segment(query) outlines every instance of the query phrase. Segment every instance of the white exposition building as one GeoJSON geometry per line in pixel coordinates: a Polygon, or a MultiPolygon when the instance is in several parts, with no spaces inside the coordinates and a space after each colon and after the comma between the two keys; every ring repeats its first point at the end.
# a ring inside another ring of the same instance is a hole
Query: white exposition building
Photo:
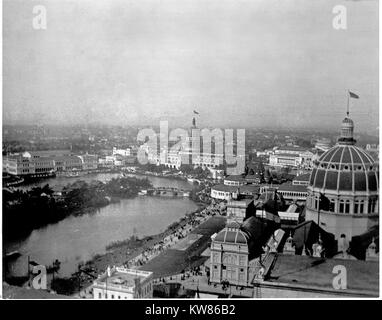
{"type": "Polygon", "coordinates": [[[83,154],[85,155],[73,155],[70,150],[49,150],[47,151],[27,151],[20,154],[7,155],[3,159],[3,171],[11,175],[39,177],[55,173],[56,172],[62,172],[76,170],[90,170],[97,169],[98,165],[98,157],[95,155],[83,154]]]}
{"type": "Polygon", "coordinates": [[[128,269],[121,267],[114,267],[112,268],[108,267],[106,272],[93,282],[93,299],[110,299],[114,300],[123,299],[148,298],[152,298],[153,294],[153,272],[133,269],[128,269]]]}
{"type": "Polygon", "coordinates": [[[319,224],[322,228],[329,232],[334,234],[338,240],[343,233],[348,239],[364,233],[371,227],[379,223],[378,201],[379,179],[379,172],[378,165],[370,155],[355,145],[356,142],[353,137],[354,126],[353,122],[347,115],[341,124],[341,134],[336,145],[324,153],[314,165],[308,187],[308,192],[306,216],[306,220],[312,220],[319,224]],[[322,206],[319,211],[320,196],[322,195],[330,201],[331,205],[325,211],[322,206]]]}

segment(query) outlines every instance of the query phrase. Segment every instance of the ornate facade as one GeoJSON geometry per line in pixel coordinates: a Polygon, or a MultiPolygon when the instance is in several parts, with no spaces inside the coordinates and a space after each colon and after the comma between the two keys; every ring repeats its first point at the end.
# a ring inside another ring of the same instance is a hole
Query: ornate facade
{"type": "Polygon", "coordinates": [[[227,281],[233,285],[237,285],[246,286],[248,281],[248,260],[249,253],[247,239],[248,236],[244,232],[240,230],[240,224],[236,222],[231,222],[221,231],[216,235],[212,242],[211,247],[210,280],[213,283],[222,283],[222,281],[227,281]]]}

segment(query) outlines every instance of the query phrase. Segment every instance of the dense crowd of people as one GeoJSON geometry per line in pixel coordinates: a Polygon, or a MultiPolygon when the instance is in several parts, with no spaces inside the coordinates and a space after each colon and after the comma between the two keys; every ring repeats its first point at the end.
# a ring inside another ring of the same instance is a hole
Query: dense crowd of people
{"type": "Polygon", "coordinates": [[[194,213],[189,219],[185,225],[180,226],[162,240],[156,243],[150,248],[145,249],[142,253],[137,256],[126,263],[125,266],[129,268],[134,267],[138,267],[143,265],[160,254],[165,250],[173,247],[190,234],[194,228],[198,226],[205,221],[210,217],[214,215],[221,215],[222,211],[219,204],[211,204],[198,213],[194,213]]]}

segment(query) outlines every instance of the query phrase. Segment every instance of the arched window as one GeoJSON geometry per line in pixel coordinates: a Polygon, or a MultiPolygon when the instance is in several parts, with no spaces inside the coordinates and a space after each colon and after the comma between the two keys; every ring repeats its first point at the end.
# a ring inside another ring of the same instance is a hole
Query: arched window
{"type": "Polygon", "coordinates": [[[375,213],[376,212],[377,204],[377,199],[374,199],[373,201],[372,212],[375,213]]]}
{"type": "Polygon", "coordinates": [[[345,202],[345,213],[350,213],[350,202],[351,201],[347,200],[345,202]]]}
{"type": "Polygon", "coordinates": [[[329,210],[331,212],[335,212],[335,201],[334,199],[330,199],[330,203],[329,210]]]}
{"type": "Polygon", "coordinates": [[[314,208],[318,210],[319,206],[319,196],[315,196],[315,199],[314,208]]]}
{"type": "Polygon", "coordinates": [[[344,200],[340,200],[339,207],[339,211],[340,213],[344,213],[345,210],[343,209],[345,209],[344,200]]]}
{"type": "Polygon", "coordinates": [[[359,200],[355,200],[354,205],[354,211],[355,215],[357,213],[359,213],[359,200]]]}
{"type": "Polygon", "coordinates": [[[376,200],[374,199],[370,199],[368,203],[368,213],[374,213],[375,211],[376,204],[376,200]]]}
{"type": "Polygon", "coordinates": [[[364,213],[364,201],[362,200],[360,200],[359,205],[359,213],[364,213]]]}

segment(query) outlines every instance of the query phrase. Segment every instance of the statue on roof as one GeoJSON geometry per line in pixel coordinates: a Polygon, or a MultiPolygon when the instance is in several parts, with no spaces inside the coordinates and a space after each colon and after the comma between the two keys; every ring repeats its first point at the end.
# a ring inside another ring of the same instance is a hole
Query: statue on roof
{"type": "Polygon", "coordinates": [[[371,242],[366,251],[366,261],[374,261],[379,260],[379,256],[377,252],[377,246],[375,242],[375,238],[373,237],[371,242]]]}
{"type": "Polygon", "coordinates": [[[340,239],[338,241],[338,252],[341,253],[345,254],[346,253],[349,251],[349,243],[346,238],[346,236],[345,234],[341,234],[340,239]]]}
{"type": "Polygon", "coordinates": [[[293,239],[291,231],[289,235],[289,236],[286,241],[284,245],[283,252],[285,254],[295,254],[295,245],[293,243],[293,239]]]}
{"type": "Polygon", "coordinates": [[[319,234],[319,238],[317,242],[312,246],[313,254],[314,257],[324,257],[324,250],[325,250],[323,245],[323,241],[321,239],[321,234],[319,234]]]}

